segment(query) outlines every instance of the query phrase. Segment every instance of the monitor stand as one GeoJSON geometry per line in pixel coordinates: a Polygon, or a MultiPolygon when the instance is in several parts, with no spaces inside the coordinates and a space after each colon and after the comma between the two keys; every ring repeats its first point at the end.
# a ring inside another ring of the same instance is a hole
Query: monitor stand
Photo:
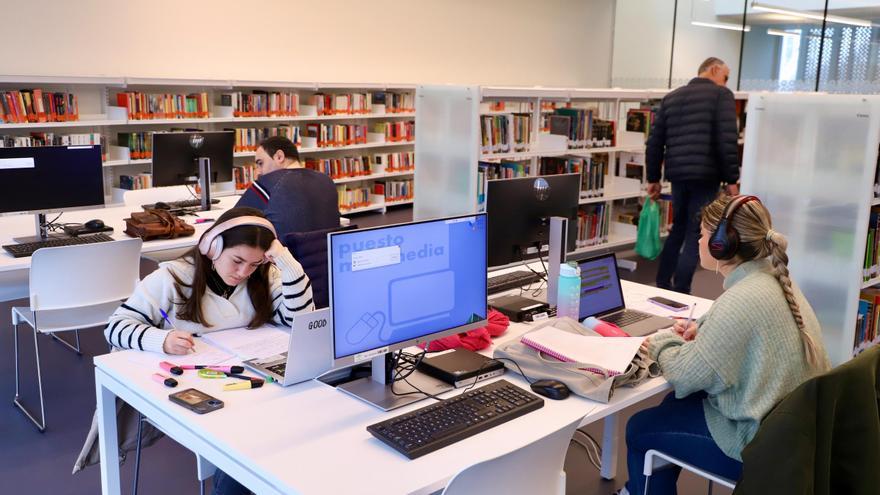
{"type": "MultiPolygon", "coordinates": [[[[372,359],[372,376],[362,378],[346,383],[338,385],[338,389],[384,411],[388,411],[425,399],[426,395],[420,393],[405,381],[401,380],[393,384],[394,390],[397,394],[404,394],[416,392],[410,395],[395,395],[391,390],[390,378],[391,374],[388,365],[390,354],[383,354],[372,359]]],[[[421,390],[433,395],[439,394],[454,389],[452,385],[417,371],[415,371],[405,379],[421,390]]]]}
{"type": "Polygon", "coordinates": [[[34,215],[36,236],[18,237],[14,237],[13,240],[16,243],[21,244],[45,241],[51,239],[62,239],[70,237],[70,236],[64,233],[49,233],[45,213],[39,213],[34,215]]]}
{"type": "Polygon", "coordinates": [[[199,182],[201,189],[201,211],[207,211],[211,210],[211,192],[210,188],[211,168],[210,158],[206,157],[198,157],[199,176],[199,182]]]}

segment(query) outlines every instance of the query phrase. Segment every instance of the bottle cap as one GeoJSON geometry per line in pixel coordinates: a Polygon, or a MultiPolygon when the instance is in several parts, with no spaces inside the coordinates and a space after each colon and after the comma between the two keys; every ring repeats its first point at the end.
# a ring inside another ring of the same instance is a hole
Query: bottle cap
{"type": "Polygon", "coordinates": [[[583,325],[588,328],[592,330],[596,329],[595,328],[600,322],[596,317],[592,316],[587,318],[583,321],[583,325]]]}
{"type": "Polygon", "coordinates": [[[560,276],[579,277],[580,275],[579,267],[571,263],[560,264],[560,276]]]}

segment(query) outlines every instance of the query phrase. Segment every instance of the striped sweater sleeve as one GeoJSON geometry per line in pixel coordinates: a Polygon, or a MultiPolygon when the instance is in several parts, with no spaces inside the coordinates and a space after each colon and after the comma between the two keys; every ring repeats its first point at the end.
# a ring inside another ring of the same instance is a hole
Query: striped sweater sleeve
{"type": "Polygon", "coordinates": [[[117,348],[159,352],[163,352],[163,345],[165,338],[169,331],[162,329],[164,321],[159,310],[163,310],[170,314],[172,310],[172,297],[168,291],[173,290],[172,279],[168,269],[161,267],[140,281],[131,297],[119,307],[110,318],[107,326],[104,331],[105,337],[108,343],[117,348]]]}
{"type": "Polygon", "coordinates": [[[271,291],[273,302],[273,322],[279,325],[290,326],[296,313],[315,310],[312,295],[311,282],[298,261],[285,248],[276,259],[275,266],[270,275],[271,291]]]}

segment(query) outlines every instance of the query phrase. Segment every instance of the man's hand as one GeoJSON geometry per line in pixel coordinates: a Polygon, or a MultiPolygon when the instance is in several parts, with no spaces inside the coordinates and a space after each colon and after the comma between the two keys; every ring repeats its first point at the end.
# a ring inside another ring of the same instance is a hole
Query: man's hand
{"type": "Polygon", "coordinates": [[[194,344],[192,335],[190,333],[178,330],[173,330],[168,332],[163,343],[163,351],[167,354],[184,355],[194,349],[194,344]]]}
{"type": "Polygon", "coordinates": [[[726,193],[730,196],[736,196],[740,194],[739,192],[739,188],[738,184],[733,183],[735,184],[728,184],[725,189],[726,189],[726,193]]]}
{"type": "Polygon", "coordinates": [[[660,197],[662,187],[658,181],[653,183],[648,183],[647,188],[647,193],[650,198],[655,201],[660,197]]]}

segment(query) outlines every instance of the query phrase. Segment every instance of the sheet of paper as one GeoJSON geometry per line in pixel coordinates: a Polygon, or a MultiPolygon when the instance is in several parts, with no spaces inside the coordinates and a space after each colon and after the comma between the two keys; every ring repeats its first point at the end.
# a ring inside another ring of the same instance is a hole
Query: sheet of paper
{"type": "Polygon", "coordinates": [[[162,353],[139,351],[134,351],[128,352],[128,359],[135,363],[150,367],[157,366],[160,361],[167,361],[177,365],[218,365],[232,359],[233,355],[209,344],[200,338],[194,338],[194,348],[196,352],[185,355],[169,355],[162,353]]]}
{"type": "Polygon", "coordinates": [[[205,334],[202,338],[219,348],[234,355],[242,360],[267,357],[288,351],[289,333],[279,328],[271,326],[265,326],[257,329],[247,329],[243,328],[224,330],[205,334]]]}

